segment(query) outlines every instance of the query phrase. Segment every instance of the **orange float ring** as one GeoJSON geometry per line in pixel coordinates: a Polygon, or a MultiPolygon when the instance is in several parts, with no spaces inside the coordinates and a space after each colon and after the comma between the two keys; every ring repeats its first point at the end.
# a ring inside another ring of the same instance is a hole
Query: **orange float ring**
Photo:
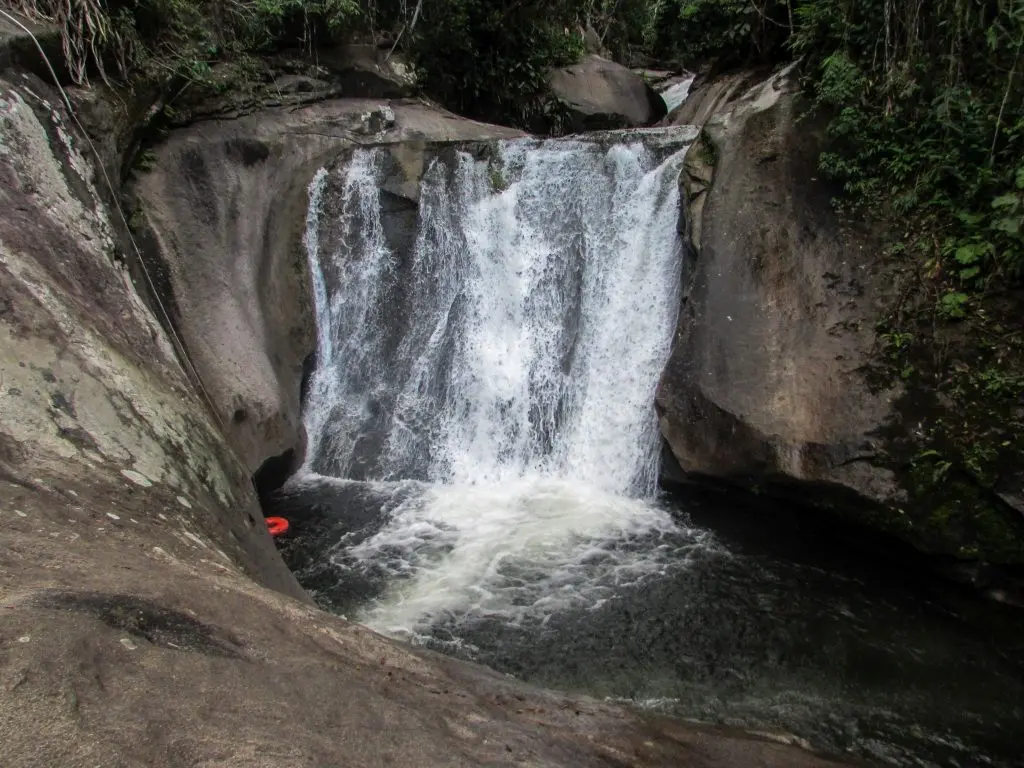
{"type": "Polygon", "coordinates": [[[290,527],[289,521],[282,517],[266,517],[265,521],[269,532],[272,537],[277,537],[287,532],[290,527]]]}

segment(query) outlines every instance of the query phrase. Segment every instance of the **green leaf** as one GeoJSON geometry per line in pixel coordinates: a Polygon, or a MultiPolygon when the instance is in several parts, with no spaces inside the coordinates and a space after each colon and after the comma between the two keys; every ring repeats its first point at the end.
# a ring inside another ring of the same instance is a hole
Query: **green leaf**
{"type": "Polygon", "coordinates": [[[997,209],[1015,207],[1020,204],[1020,199],[1018,195],[1012,193],[999,196],[992,201],[992,208],[997,209]]]}
{"type": "Polygon", "coordinates": [[[960,246],[956,251],[954,256],[957,262],[964,265],[968,265],[973,264],[977,261],[980,254],[978,249],[975,244],[960,246]]]}
{"type": "Polygon", "coordinates": [[[939,300],[937,308],[939,314],[947,319],[961,319],[967,316],[965,306],[969,298],[966,294],[959,292],[950,292],[945,295],[939,300]]]}
{"type": "Polygon", "coordinates": [[[960,279],[965,281],[970,280],[978,276],[981,272],[981,268],[977,266],[973,266],[962,270],[959,272],[960,279]]]}
{"type": "Polygon", "coordinates": [[[1020,232],[1020,218],[1008,217],[998,220],[993,223],[993,228],[1011,235],[1018,235],[1020,232]]]}

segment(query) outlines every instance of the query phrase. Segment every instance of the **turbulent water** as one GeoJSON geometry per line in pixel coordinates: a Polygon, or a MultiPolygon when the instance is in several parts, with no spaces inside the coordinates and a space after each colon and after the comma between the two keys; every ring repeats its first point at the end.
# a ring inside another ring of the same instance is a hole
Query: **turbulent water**
{"type": "Polygon", "coordinates": [[[383,512],[371,535],[357,530],[333,554],[340,567],[374,574],[387,585],[360,618],[382,630],[414,633],[442,617],[500,614],[510,619],[537,618],[566,605],[597,604],[615,589],[680,562],[679,528],[668,513],[650,501],[656,487],[660,451],[653,397],[677,318],[681,261],[678,176],[683,147],[648,148],[640,140],[608,146],[586,141],[502,142],[486,158],[459,151],[433,159],[422,180],[414,238],[408,253],[397,253],[389,237],[385,150],[358,151],[340,170],[319,172],[311,186],[306,243],[315,285],[319,334],[318,363],[306,400],[309,446],[305,481],[327,477],[366,484],[383,512]],[[659,541],[670,534],[675,542],[672,553],[659,541]]]}
{"type": "Polygon", "coordinates": [[[415,205],[388,149],[359,150],[336,169],[320,171],[312,182],[305,240],[314,283],[318,328],[317,366],[306,388],[307,464],[274,501],[297,535],[282,542],[286,559],[320,603],[386,632],[415,639],[547,686],[625,700],[685,717],[795,734],[817,747],[899,766],[1019,766],[1024,719],[1024,628],[1020,617],[908,582],[906,572],[841,563],[849,541],[832,550],[803,531],[780,526],[787,514],[760,501],[749,516],[732,497],[687,498],[685,511],[657,503],[658,435],[652,399],[676,322],[681,272],[678,172],[686,139],[671,131],[588,140],[512,141],[489,147],[446,148],[428,159],[415,205]],[[750,518],[750,533],[722,528],[750,518]]]}

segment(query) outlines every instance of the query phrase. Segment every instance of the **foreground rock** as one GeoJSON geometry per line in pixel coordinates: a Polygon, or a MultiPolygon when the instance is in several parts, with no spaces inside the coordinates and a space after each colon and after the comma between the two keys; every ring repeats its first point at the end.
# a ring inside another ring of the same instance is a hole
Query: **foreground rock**
{"type": "Polygon", "coordinates": [[[660,766],[824,766],[833,764],[796,749],[763,739],[643,718],[593,700],[538,691],[478,667],[407,648],[256,585],[213,552],[177,539],[178,516],[164,524],[149,510],[163,508],[158,495],[130,499],[101,495],[99,486],[77,485],[79,497],[4,485],[0,558],[0,686],[0,763],[7,767],[124,765],[167,766],[194,765],[284,768],[311,765],[390,766],[660,766]],[[116,509],[123,521],[112,523],[103,510],[116,509]]]}
{"type": "MultiPolygon", "coordinates": [[[[404,647],[314,609],[285,568],[266,533],[246,467],[224,437],[219,424],[233,381],[273,382],[275,332],[263,313],[274,266],[261,242],[246,265],[243,256],[225,252],[230,240],[193,241],[188,226],[242,227],[220,207],[161,235],[179,237],[182,271],[190,264],[210,281],[206,300],[230,304],[221,314],[193,298],[174,309],[179,322],[199,310],[225,346],[197,347],[196,360],[211,380],[211,411],[178,360],[186,359],[132,280],[92,168],[73,127],[43,83],[9,73],[0,80],[0,382],[0,764],[14,768],[33,766],[427,766],[531,765],[546,766],[822,766],[830,764],[798,749],[745,735],[651,720],[589,699],[538,692],[480,668],[404,647]],[[231,281],[262,264],[267,271],[243,285],[252,294],[233,294],[231,281]],[[229,356],[228,374],[214,375],[216,354],[229,356]],[[225,258],[217,267],[238,272],[221,278],[203,258],[225,258]]],[[[207,148],[194,136],[168,155],[195,162],[183,198],[214,203],[214,184],[293,183],[265,169],[284,148],[270,141],[265,149],[224,136],[207,148]],[[263,168],[251,178],[227,162],[235,151],[243,168],[263,168]]],[[[250,461],[276,438],[227,432],[250,461]]],[[[322,136],[293,162],[311,163],[333,137],[322,136]]],[[[266,215],[269,190],[250,215],[266,215]]],[[[246,197],[227,198],[246,211],[246,197]]]]}
{"type": "Polygon", "coordinates": [[[667,110],[661,96],[651,88],[643,78],[624,66],[592,54],[578,63],[551,72],[550,82],[553,93],[567,107],[570,118],[569,130],[577,131],[639,127],[651,125],[665,116],[667,110]]]}

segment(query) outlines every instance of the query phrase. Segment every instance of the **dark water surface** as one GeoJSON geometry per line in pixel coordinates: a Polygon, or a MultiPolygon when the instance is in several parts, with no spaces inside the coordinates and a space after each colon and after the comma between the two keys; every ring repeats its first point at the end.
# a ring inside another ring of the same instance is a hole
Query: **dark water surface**
{"type": "MultiPolygon", "coordinates": [[[[693,495],[671,501],[677,515],[690,527],[709,528],[715,545],[687,550],[687,565],[623,588],[595,607],[562,610],[535,621],[508,622],[499,617],[451,614],[436,621],[418,641],[547,687],[622,700],[684,718],[794,734],[820,749],[900,766],[1024,766],[1024,610],[985,601],[919,572],[851,553],[840,537],[807,530],[742,497],[693,495]]],[[[286,514],[293,522],[293,534],[281,543],[285,559],[324,608],[352,615],[381,594],[385,586],[370,573],[347,568],[336,547],[344,537],[347,546],[374,532],[386,514],[372,489],[357,485],[300,489],[267,501],[268,513],[286,514]]]]}

